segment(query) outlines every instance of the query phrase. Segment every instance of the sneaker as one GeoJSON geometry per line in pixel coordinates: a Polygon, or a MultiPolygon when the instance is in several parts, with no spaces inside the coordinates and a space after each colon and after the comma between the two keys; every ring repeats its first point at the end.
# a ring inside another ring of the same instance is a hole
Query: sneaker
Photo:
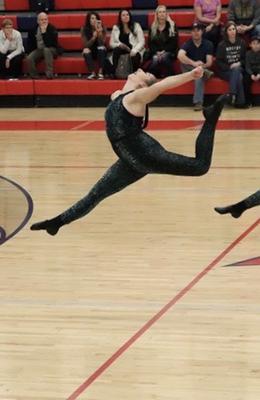
{"type": "Polygon", "coordinates": [[[92,80],[96,78],[96,76],[95,72],[91,73],[87,78],[88,80],[92,80]]]}
{"type": "Polygon", "coordinates": [[[236,102],[236,95],[235,94],[231,94],[230,99],[230,105],[234,106],[236,102]]]}
{"type": "Polygon", "coordinates": [[[194,111],[201,111],[203,108],[203,106],[201,102],[197,102],[199,103],[195,103],[194,106],[194,111]]]}
{"type": "Polygon", "coordinates": [[[210,70],[206,69],[205,68],[203,75],[204,78],[208,80],[209,79],[214,75],[214,72],[210,70]]]}
{"type": "Polygon", "coordinates": [[[97,79],[100,80],[104,80],[104,75],[101,73],[100,73],[97,75],[97,79]]]}

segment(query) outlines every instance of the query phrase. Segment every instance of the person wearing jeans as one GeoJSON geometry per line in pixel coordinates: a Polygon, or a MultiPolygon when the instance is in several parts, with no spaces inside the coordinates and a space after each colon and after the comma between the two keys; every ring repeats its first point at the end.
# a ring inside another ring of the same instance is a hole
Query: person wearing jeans
{"type": "Polygon", "coordinates": [[[93,79],[97,78],[100,80],[104,79],[104,69],[107,52],[105,43],[106,39],[106,30],[102,23],[102,22],[98,13],[94,11],[91,12],[86,15],[85,25],[81,29],[81,35],[84,46],[82,54],[85,60],[86,65],[90,73],[87,79],[93,79]],[[97,64],[98,73],[95,72],[96,64],[97,64]]]}
{"type": "Polygon", "coordinates": [[[181,63],[181,68],[183,72],[189,71],[201,65],[204,70],[204,73],[202,77],[194,82],[194,93],[193,98],[194,110],[198,111],[202,110],[203,106],[204,94],[204,84],[206,80],[210,78],[214,73],[208,69],[212,66],[213,60],[213,44],[209,41],[202,38],[204,26],[195,22],[192,27],[192,38],[185,43],[179,51],[178,58],[181,63]]]}
{"type": "Polygon", "coordinates": [[[224,40],[220,42],[217,49],[216,58],[216,62],[218,70],[218,75],[224,80],[229,82],[229,91],[232,96],[231,99],[231,104],[239,108],[243,108],[246,107],[245,101],[244,84],[244,75],[245,71],[244,69],[245,63],[246,49],[246,45],[243,39],[238,36],[237,29],[236,25],[232,22],[230,22],[225,26],[224,35],[224,40]]]}

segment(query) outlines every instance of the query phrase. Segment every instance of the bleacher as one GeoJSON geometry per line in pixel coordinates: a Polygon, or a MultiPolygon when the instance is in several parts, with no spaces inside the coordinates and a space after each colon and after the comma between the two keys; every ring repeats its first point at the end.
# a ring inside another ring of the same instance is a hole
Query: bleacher
{"type": "MultiPolygon", "coordinates": [[[[179,46],[190,37],[190,28],[194,20],[193,0],[69,0],[56,0],[55,10],[49,13],[49,21],[59,30],[59,42],[65,52],[54,61],[54,72],[57,77],[52,81],[44,79],[32,80],[25,77],[16,81],[8,81],[0,80],[0,104],[6,106],[31,106],[35,105],[39,106],[104,105],[108,102],[109,94],[113,91],[122,87],[123,82],[118,80],[90,81],[86,79],[87,71],[85,63],[81,53],[83,45],[80,34],[80,28],[84,23],[87,12],[93,9],[98,11],[104,24],[108,30],[108,41],[112,26],[116,23],[119,9],[124,8],[129,8],[133,14],[134,20],[140,23],[147,39],[147,31],[154,18],[154,9],[161,4],[166,5],[172,18],[176,23],[179,30],[179,46]]],[[[28,0],[5,0],[0,18],[0,23],[5,18],[11,18],[15,28],[22,33],[26,49],[27,33],[37,25],[37,15],[29,11],[28,0]]],[[[158,100],[156,104],[176,105],[191,104],[191,98],[193,91],[193,83],[188,84],[168,92],[158,100]]],[[[206,101],[211,101],[213,97],[228,90],[228,84],[217,77],[213,77],[206,83],[205,94],[206,101]]],[[[228,0],[222,0],[223,9],[222,16],[222,22],[226,21],[226,8],[228,0]]],[[[253,92],[258,99],[260,95],[259,83],[253,83],[253,92]]],[[[176,73],[180,72],[179,62],[175,60],[174,69],[176,73]]],[[[43,74],[44,66],[43,61],[39,66],[39,71],[43,74]]],[[[26,63],[24,59],[23,69],[26,75],[26,63]]]]}

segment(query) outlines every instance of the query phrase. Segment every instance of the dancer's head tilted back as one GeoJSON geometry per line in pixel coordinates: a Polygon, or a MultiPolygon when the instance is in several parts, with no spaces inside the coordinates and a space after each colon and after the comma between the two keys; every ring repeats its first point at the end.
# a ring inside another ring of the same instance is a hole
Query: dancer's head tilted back
{"type": "Polygon", "coordinates": [[[140,67],[137,71],[129,75],[125,84],[123,90],[133,90],[141,88],[148,87],[154,84],[157,80],[154,75],[148,72],[144,72],[140,67]]]}

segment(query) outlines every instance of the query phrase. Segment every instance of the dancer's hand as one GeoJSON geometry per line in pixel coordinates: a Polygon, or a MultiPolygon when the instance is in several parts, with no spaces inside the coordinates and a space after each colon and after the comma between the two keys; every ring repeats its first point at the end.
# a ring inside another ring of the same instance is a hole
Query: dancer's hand
{"type": "Polygon", "coordinates": [[[191,73],[193,77],[193,79],[198,79],[202,77],[204,72],[203,68],[200,66],[199,66],[195,68],[191,71],[191,73]]]}

